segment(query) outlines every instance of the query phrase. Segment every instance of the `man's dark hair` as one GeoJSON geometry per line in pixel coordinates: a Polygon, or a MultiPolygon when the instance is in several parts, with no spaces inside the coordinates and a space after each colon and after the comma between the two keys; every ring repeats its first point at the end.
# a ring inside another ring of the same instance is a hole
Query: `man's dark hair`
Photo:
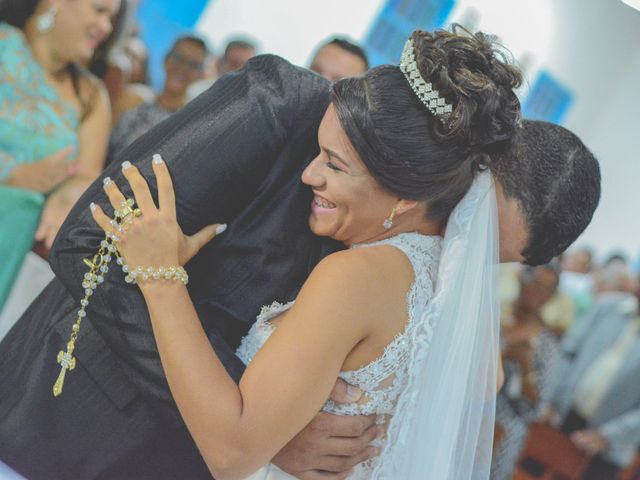
{"type": "Polygon", "coordinates": [[[503,188],[506,198],[513,198],[517,200],[524,214],[529,231],[528,244],[522,253],[528,265],[538,265],[546,263],[566,249],[584,230],[591,220],[600,198],[600,171],[598,162],[594,156],[577,136],[565,128],[548,122],[525,120],[513,139],[511,146],[506,152],[496,154],[492,157],[491,169],[503,188]]]}
{"type": "Polygon", "coordinates": [[[329,41],[322,45],[318,50],[319,51],[325,47],[331,45],[335,45],[344,50],[358,57],[363,61],[365,66],[364,70],[369,70],[369,65],[368,58],[365,51],[362,47],[351,41],[343,37],[334,37],[329,41]]]}

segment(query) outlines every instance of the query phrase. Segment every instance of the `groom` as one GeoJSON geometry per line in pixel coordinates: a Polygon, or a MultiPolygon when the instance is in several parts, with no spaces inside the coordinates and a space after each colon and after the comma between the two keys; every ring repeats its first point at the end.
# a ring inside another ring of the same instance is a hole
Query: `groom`
{"type": "MultiPolygon", "coordinates": [[[[150,159],[160,152],[170,167],[176,193],[178,218],[185,233],[191,234],[212,223],[227,223],[230,229],[203,249],[187,266],[191,278],[190,293],[211,342],[231,375],[238,380],[244,368],[233,351],[263,305],[276,301],[291,301],[317,261],[342,246],[331,240],[313,236],[307,226],[311,194],[299,181],[302,170],[317,153],[317,129],[329,101],[330,84],[324,79],[270,55],[253,58],[241,72],[221,78],[212,88],[126,149],[119,160],[135,163],[154,189],[150,159]]],[[[0,345],[0,459],[30,479],[194,479],[211,478],[177,411],[163,374],[144,302],[136,286],[127,285],[115,266],[91,298],[77,341],[75,370],[67,372],[62,396],[53,398],[52,387],[61,369],[55,358],[67,343],[84,290],[80,285],[87,268],[82,260],[94,254],[103,236],[91,217],[88,205],[93,201],[110,212],[100,181],[91,186],[70,213],[57,238],[50,258],[56,277],[13,328],[0,345]]],[[[500,215],[501,260],[545,261],[566,248],[587,226],[599,198],[599,171],[595,159],[575,136],[550,124],[526,123],[512,150],[494,158],[500,215]]],[[[348,469],[374,452],[364,449],[377,430],[370,419],[337,417],[321,414],[273,460],[281,467],[302,479],[345,478],[348,469]]],[[[127,189],[117,163],[103,173],[127,189]]]]}

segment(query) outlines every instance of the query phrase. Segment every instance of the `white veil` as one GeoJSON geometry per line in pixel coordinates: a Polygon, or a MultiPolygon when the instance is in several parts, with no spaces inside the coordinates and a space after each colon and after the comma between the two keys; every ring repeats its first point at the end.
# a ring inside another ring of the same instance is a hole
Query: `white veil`
{"type": "Polygon", "coordinates": [[[433,299],[422,310],[410,328],[411,351],[408,369],[408,383],[401,395],[388,429],[386,446],[372,475],[376,479],[422,479],[445,480],[489,479],[494,428],[499,329],[499,312],[496,293],[496,277],[498,262],[498,224],[495,191],[491,174],[485,171],[478,174],[469,191],[452,213],[447,226],[433,299]]]}

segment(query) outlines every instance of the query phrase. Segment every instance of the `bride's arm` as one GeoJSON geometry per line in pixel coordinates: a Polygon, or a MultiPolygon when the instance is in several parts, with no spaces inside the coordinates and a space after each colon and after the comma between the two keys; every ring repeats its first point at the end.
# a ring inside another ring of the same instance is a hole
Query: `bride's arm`
{"type": "Polygon", "coordinates": [[[314,271],[304,286],[295,305],[245,371],[239,386],[231,379],[209,343],[184,285],[165,282],[143,282],[140,286],[148,306],[164,370],[180,412],[213,475],[218,479],[243,478],[269,461],[289,441],[312,420],[328,398],[346,356],[366,334],[363,318],[370,318],[371,303],[362,301],[368,297],[362,278],[362,262],[345,260],[347,252],[328,257],[314,271]]]}
{"type": "MultiPolygon", "coordinates": [[[[140,287],[147,304],[163,367],[176,403],[204,458],[216,478],[243,478],[268,461],[315,417],[330,394],[344,360],[356,344],[368,335],[367,325],[381,317],[385,309],[383,291],[376,291],[374,287],[385,283],[378,266],[360,249],[333,254],[318,265],[302,288],[295,305],[281,320],[274,334],[256,356],[243,376],[238,387],[230,377],[209,343],[185,286],[181,282],[166,280],[140,280],[140,287]]],[[[148,186],[136,167],[129,165],[123,167],[142,215],[129,217],[122,231],[115,229],[99,206],[92,205],[94,219],[106,231],[118,235],[118,249],[130,268],[184,265],[214,234],[216,225],[208,226],[190,238],[183,234],[176,220],[175,197],[167,167],[158,156],[152,167],[157,179],[159,208],[155,205],[148,186]]],[[[112,181],[104,187],[115,209],[125,198],[112,181]]]]}

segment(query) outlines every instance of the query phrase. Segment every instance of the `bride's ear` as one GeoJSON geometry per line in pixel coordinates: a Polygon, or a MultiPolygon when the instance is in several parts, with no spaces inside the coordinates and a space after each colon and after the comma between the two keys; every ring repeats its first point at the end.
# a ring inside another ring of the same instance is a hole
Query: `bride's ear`
{"type": "Polygon", "coordinates": [[[396,205],[395,210],[398,215],[401,215],[416,208],[420,204],[421,203],[417,201],[411,200],[400,199],[396,205]]]}

